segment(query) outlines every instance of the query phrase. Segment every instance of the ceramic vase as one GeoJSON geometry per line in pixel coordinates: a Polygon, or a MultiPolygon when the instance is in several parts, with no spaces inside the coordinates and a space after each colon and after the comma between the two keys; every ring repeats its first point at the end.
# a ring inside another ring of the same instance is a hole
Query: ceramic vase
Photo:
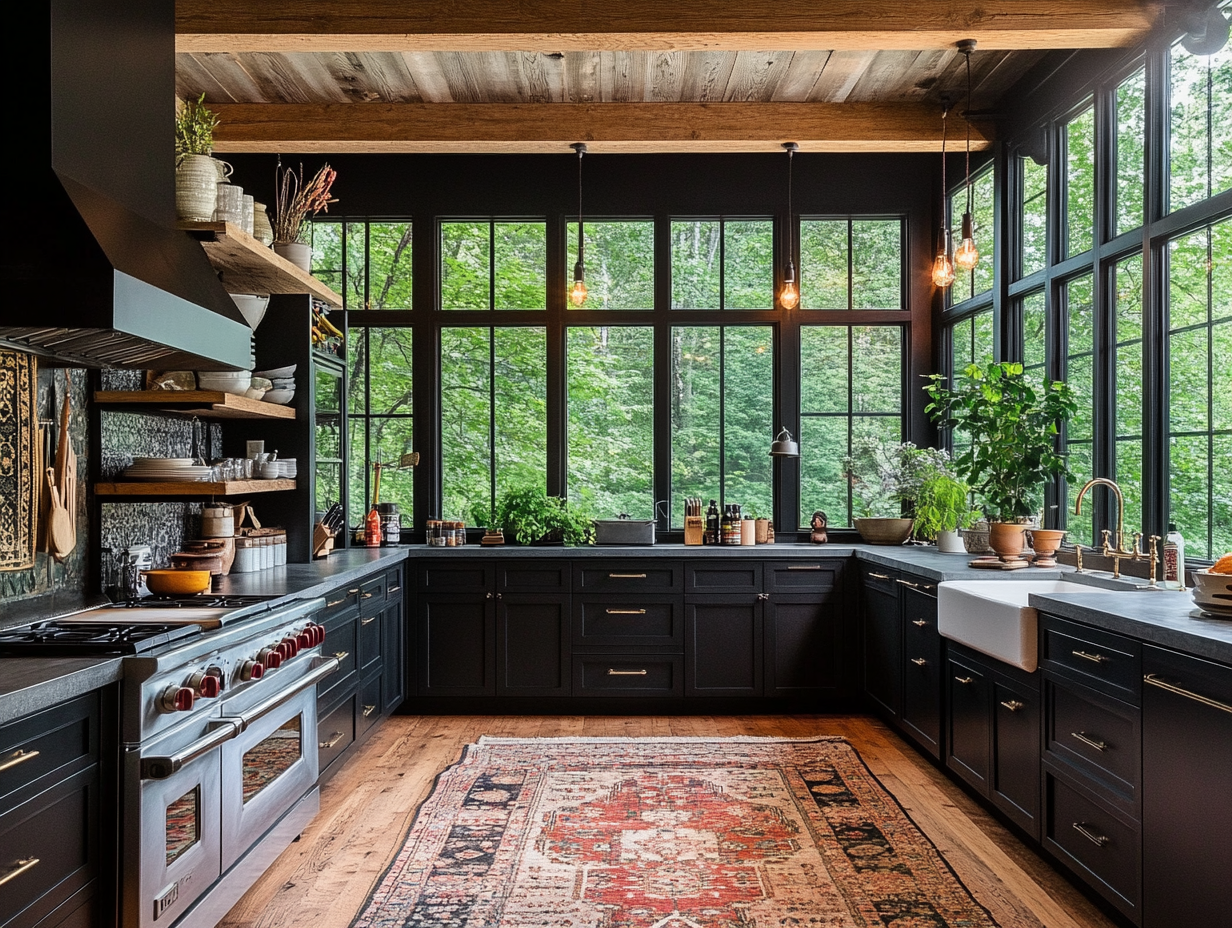
{"type": "Polygon", "coordinates": [[[212,221],[216,204],[219,175],[213,158],[207,155],[185,155],[175,169],[175,199],[177,219],[189,221],[212,221]]]}
{"type": "Polygon", "coordinates": [[[936,542],[939,553],[952,554],[966,554],[967,550],[962,538],[957,530],[947,531],[943,530],[938,532],[936,542]]]}
{"type": "Polygon", "coordinates": [[[1055,555],[1066,534],[1063,530],[1054,530],[1035,528],[1029,531],[1031,546],[1035,554],[1034,566],[1042,568],[1051,568],[1057,565],[1055,555]]]}
{"type": "Polygon", "coordinates": [[[311,259],[312,255],[311,246],[298,242],[289,243],[274,243],[273,248],[275,252],[306,273],[311,273],[311,259]]]}
{"type": "Polygon", "coordinates": [[[266,209],[266,204],[254,200],[253,207],[253,237],[266,246],[270,246],[273,241],[273,230],[266,209]]]}
{"type": "Polygon", "coordinates": [[[1024,532],[1027,526],[1021,523],[990,522],[989,544],[992,549],[1003,561],[1010,562],[1020,560],[1024,542],[1024,532]]]}

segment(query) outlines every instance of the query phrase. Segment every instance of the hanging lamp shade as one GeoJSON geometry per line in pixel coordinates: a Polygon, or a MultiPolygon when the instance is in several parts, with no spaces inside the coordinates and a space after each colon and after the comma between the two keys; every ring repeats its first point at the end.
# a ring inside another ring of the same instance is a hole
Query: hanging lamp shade
{"type": "Polygon", "coordinates": [[[799,146],[794,142],[786,142],[781,145],[787,151],[789,162],[788,191],[788,206],[786,222],[786,262],[778,302],[784,309],[792,310],[799,304],[800,295],[794,262],[793,235],[792,188],[792,159],[799,146]]]}
{"type": "Polygon", "coordinates": [[[584,234],[582,216],[582,158],[588,149],[585,143],[571,143],[571,148],[577,152],[578,158],[578,227],[577,258],[573,271],[573,281],[568,294],[570,303],[576,307],[580,307],[586,302],[588,291],[585,282],[584,255],[584,234]]]}
{"type": "Polygon", "coordinates": [[[779,457],[799,457],[799,445],[786,427],[782,427],[768,452],[770,456],[779,457]]]}
{"type": "Polygon", "coordinates": [[[972,194],[970,175],[970,128],[972,91],[971,86],[971,54],[977,43],[972,38],[958,42],[958,50],[965,56],[967,92],[965,119],[966,127],[966,159],[965,184],[967,201],[966,208],[962,218],[962,234],[960,242],[954,254],[953,264],[967,271],[973,270],[978,264],[980,255],[973,239],[972,194]]]}

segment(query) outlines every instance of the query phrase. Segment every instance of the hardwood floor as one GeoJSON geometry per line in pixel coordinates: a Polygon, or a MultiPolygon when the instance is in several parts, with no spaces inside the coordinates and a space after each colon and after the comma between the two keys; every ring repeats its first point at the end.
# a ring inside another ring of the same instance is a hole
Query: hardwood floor
{"type": "Polygon", "coordinates": [[[514,737],[583,736],[726,736],[739,734],[791,737],[842,735],[854,745],[874,773],[936,845],[973,894],[1004,928],[1116,928],[1095,907],[1046,863],[881,723],[865,716],[815,715],[807,716],[676,717],[552,716],[396,716],[385,722],[344,768],[322,788],[322,812],[220,924],[233,928],[346,928],[400,847],[417,808],[431,791],[436,775],[460,758],[462,747],[484,734],[514,737]]]}

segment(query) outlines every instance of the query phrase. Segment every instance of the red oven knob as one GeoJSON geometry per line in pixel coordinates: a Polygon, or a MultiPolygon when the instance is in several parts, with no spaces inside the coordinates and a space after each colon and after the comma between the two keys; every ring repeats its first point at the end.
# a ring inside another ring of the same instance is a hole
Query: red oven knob
{"type": "Polygon", "coordinates": [[[290,637],[286,637],[279,643],[279,649],[284,651],[285,657],[289,659],[297,655],[299,650],[299,646],[295,638],[290,637]]]}
{"type": "Polygon", "coordinates": [[[185,687],[170,686],[163,691],[158,701],[158,706],[161,711],[169,713],[192,710],[195,699],[195,695],[192,689],[185,687]]]}
{"type": "Polygon", "coordinates": [[[216,698],[221,690],[220,682],[218,678],[203,672],[197,672],[190,676],[185,686],[202,698],[216,698]]]}
{"type": "Polygon", "coordinates": [[[263,676],[264,668],[262,664],[256,661],[249,660],[242,662],[239,675],[242,681],[247,681],[260,679],[263,676]]]}
{"type": "Polygon", "coordinates": [[[282,659],[280,651],[273,647],[266,647],[259,652],[256,657],[256,661],[259,665],[263,665],[265,669],[270,670],[276,669],[280,666],[282,659]]]}
{"type": "Polygon", "coordinates": [[[307,650],[315,645],[314,637],[308,629],[304,629],[295,639],[300,650],[307,650]]]}
{"type": "Polygon", "coordinates": [[[216,665],[212,665],[207,668],[205,672],[207,676],[217,679],[220,692],[226,689],[226,674],[222,667],[216,665]]]}
{"type": "Polygon", "coordinates": [[[324,626],[317,624],[310,624],[308,628],[313,637],[313,646],[323,644],[326,636],[326,632],[324,626]]]}

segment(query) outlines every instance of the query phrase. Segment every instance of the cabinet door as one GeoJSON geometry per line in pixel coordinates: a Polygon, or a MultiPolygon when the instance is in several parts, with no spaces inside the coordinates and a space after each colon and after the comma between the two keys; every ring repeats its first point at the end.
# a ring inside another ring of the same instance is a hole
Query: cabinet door
{"type": "Polygon", "coordinates": [[[903,666],[902,729],[917,745],[937,759],[941,756],[942,645],[937,628],[937,599],[916,588],[908,587],[902,591],[903,666]]]}
{"type": "Polygon", "coordinates": [[[400,598],[386,606],[382,619],[383,648],[382,663],[382,686],[381,690],[382,712],[387,713],[392,711],[402,702],[405,691],[404,670],[405,666],[404,649],[405,604],[400,598]]]}
{"type": "Polygon", "coordinates": [[[493,593],[478,593],[422,593],[418,599],[418,693],[422,696],[495,696],[495,613],[493,593]]]}
{"type": "Polygon", "coordinates": [[[1040,761],[1040,739],[1041,723],[1039,688],[1011,681],[999,675],[992,679],[992,714],[993,724],[990,799],[1022,828],[1038,839],[1041,782],[1040,761]]]}
{"type": "Polygon", "coordinates": [[[1144,923],[1155,928],[1225,924],[1232,909],[1232,880],[1228,879],[1232,851],[1232,711],[1232,668],[1146,645],[1143,649],[1143,835],[1144,923]],[[1203,699],[1222,704],[1214,707],[1203,699]]]}
{"type": "Polygon", "coordinates": [[[761,696],[763,689],[762,669],[763,619],[762,601],[756,594],[689,597],[686,602],[685,694],[689,696],[761,696]]]}
{"type": "Polygon", "coordinates": [[[863,651],[864,689],[878,710],[895,720],[900,716],[902,699],[901,686],[902,647],[899,591],[891,572],[882,570],[866,570],[864,574],[863,603],[863,651]]]}
{"type": "Polygon", "coordinates": [[[766,695],[782,697],[806,697],[835,693],[841,689],[842,678],[841,641],[842,596],[839,590],[828,595],[783,594],[771,593],[765,603],[766,695]]]}
{"type": "Polygon", "coordinates": [[[568,595],[537,593],[501,593],[497,600],[498,667],[497,676],[497,692],[505,696],[565,696],[571,692],[570,667],[570,623],[568,595]]]}
{"type": "Polygon", "coordinates": [[[990,742],[989,684],[983,664],[967,657],[959,657],[951,653],[947,660],[946,682],[948,693],[947,738],[946,765],[984,795],[988,794],[990,742]]]}

